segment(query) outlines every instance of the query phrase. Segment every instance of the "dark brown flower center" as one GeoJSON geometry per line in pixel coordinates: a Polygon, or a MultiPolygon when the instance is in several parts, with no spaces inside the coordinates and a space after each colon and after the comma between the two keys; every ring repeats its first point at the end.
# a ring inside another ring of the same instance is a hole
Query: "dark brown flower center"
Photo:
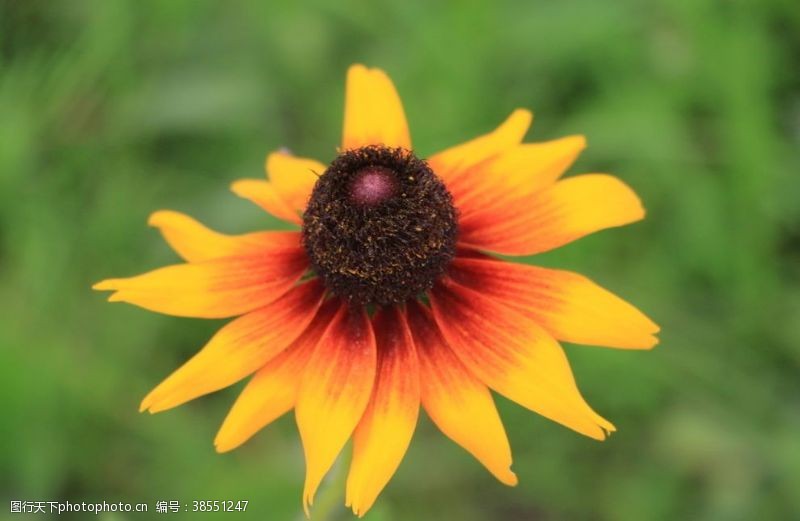
{"type": "Polygon", "coordinates": [[[400,303],[427,291],[444,272],[454,255],[457,232],[457,221],[451,195],[426,163],[405,149],[369,146],[344,152],[335,159],[317,181],[304,215],[303,242],[313,269],[332,293],[353,303],[381,305],[400,303]]]}

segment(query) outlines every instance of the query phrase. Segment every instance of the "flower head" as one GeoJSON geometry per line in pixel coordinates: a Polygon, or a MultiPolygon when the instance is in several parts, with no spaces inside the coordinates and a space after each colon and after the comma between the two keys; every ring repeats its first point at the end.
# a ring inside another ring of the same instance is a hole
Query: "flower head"
{"type": "Polygon", "coordinates": [[[521,143],[533,117],[527,110],[516,110],[495,131],[424,159],[413,150],[404,112],[395,88],[383,71],[356,65],[348,70],[343,141],[337,157],[328,165],[280,151],[267,156],[267,179],[234,182],[232,191],[302,229],[292,232],[261,232],[232,236],[214,232],[186,215],[170,211],[155,212],[150,221],[185,262],[133,277],[101,281],[94,289],[115,291],[108,300],[128,302],[153,311],[180,316],[212,318],[236,317],[215,334],[204,348],[143,398],[141,409],[157,413],[253,376],[233,406],[214,441],[218,452],[232,450],[284,413],[294,409],[306,458],[304,505],[308,510],[319,484],[348,440],[354,440],[345,500],[357,515],[365,514],[396,470],[413,436],[420,404],[443,433],[470,452],[501,482],[514,486],[511,451],[489,389],[588,437],[603,440],[615,427],[592,409],[581,396],[559,341],[632,349],[652,348],[659,328],[634,307],[579,274],[512,263],[490,254],[529,255],[554,249],[593,232],[638,221],[645,213],[634,192],[615,177],[599,173],[559,179],[586,144],[580,135],[542,143],[521,143]]]}

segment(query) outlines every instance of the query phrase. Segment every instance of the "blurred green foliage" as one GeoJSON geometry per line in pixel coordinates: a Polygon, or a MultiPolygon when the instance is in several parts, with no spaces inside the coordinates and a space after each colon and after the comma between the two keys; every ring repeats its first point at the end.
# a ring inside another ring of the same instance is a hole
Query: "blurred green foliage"
{"type": "MultiPolygon", "coordinates": [[[[265,153],[286,145],[299,154],[331,160],[339,143],[345,69],[357,61],[387,69],[404,99],[416,146],[422,156],[489,130],[518,105],[535,109],[534,141],[583,132],[591,145],[572,172],[611,171],[637,189],[650,213],[643,223],[602,233],[530,261],[582,271],[640,306],[663,326],[662,344],[650,354],[566,346],[580,384],[589,401],[620,429],[605,443],[593,442],[498,398],[515,456],[520,486],[506,489],[423,418],[405,461],[367,519],[378,521],[415,519],[520,520],[800,519],[800,35],[800,7],[795,0],[750,2],[701,0],[524,2],[342,2],[83,1],[0,1],[0,445],[0,519],[9,516],[8,500],[126,501],[248,499],[249,511],[236,519],[299,519],[303,458],[291,416],[287,416],[232,454],[216,455],[211,441],[239,386],[161,415],[139,415],[139,398],[200,347],[221,322],[162,317],[127,305],[111,305],[88,287],[98,279],[141,272],[176,260],[145,219],[160,207],[184,211],[225,232],[242,232],[280,225],[226,190],[231,179],[261,176],[265,153]]],[[[349,518],[335,502],[329,518],[349,518]]],[[[135,515],[107,515],[98,519],[136,519],[135,515]]]]}

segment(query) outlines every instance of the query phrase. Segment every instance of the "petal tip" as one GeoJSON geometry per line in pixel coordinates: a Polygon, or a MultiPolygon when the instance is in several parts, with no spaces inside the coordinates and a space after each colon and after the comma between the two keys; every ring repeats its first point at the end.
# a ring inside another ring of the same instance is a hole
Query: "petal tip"
{"type": "Polygon", "coordinates": [[[660,339],[655,335],[659,330],[654,331],[650,330],[642,334],[635,339],[628,342],[620,342],[619,344],[607,345],[607,347],[617,347],[622,349],[639,350],[646,351],[654,349],[660,342],[660,339]]]}
{"type": "Polygon", "coordinates": [[[220,440],[218,436],[214,441],[214,448],[216,453],[221,454],[229,452],[235,448],[235,446],[229,443],[226,443],[225,440],[220,440]]]}
{"type": "Polygon", "coordinates": [[[526,122],[527,126],[529,126],[533,119],[533,112],[526,108],[516,108],[512,113],[508,119],[512,119],[518,120],[521,122],[526,122]]]}
{"type": "Polygon", "coordinates": [[[369,70],[366,65],[365,65],[361,63],[354,63],[349,66],[347,72],[348,75],[358,73],[366,72],[369,70]]]}
{"type": "Polygon", "coordinates": [[[230,185],[230,190],[235,194],[242,197],[242,193],[251,180],[245,179],[238,179],[240,180],[233,181],[230,185]]]}
{"type": "Polygon", "coordinates": [[[616,206],[621,210],[620,214],[622,223],[620,225],[627,224],[638,221],[644,218],[646,214],[646,210],[641,199],[635,190],[628,184],[620,178],[610,174],[586,174],[570,178],[566,181],[579,182],[583,178],[589,180],[590,183],[596,183],[595,186],[600,190],[605,190],[606,193],[612,196],[616,206]]]}
{"type": "Polygon", "coordinates": [[[606,440],[608,436],[605,430],[599,427],[598,427],[590,432],[583,432],[581,433],[596,441],[602,442],[606,440]]]}
{"type": "Polygon", "coordinates": [[[293,156],[287,148],[282,148],[275,151],[271,152],[266,156],[264,164],[265,171],[268,179],[270,178],[269,171],[275,168],[275,162],[287,157],[293,156]]]}
{"type": "Polygon", "coordinates": [[[375,67],[367,68],[367,71],[374,75],[373,78],[379,78],[383,81],[387,81],[391,82],[391,79],[387,73],[383,69],[375,67]]]}
{"type": "Polygon", "coordinates": [[[651,321],[651,328],[652,326],[651,334],[655,335],[661,332],[661,327],[656,323],[651,321]]]}
{"type": "MultiPolygon", "coordinates": [[[[660,339],[654,334],[649,335],[647,343],[645,343],[643,349],[647,350],[651,350],[655,348],[660,342],[660,339]]],[[[657,334],[658,330],[656,330],[657,334]]]]}
{"type": "Polygon", "coordinates": [[[113,293],[108,297],[107,301],[110,302],[123,302],[126,300],[123,293],[122,293],[118,291],[114,293],[113,293]]]}
{"type": "Polygon", "coordinates": [[[497,476],[498,480],[504,485],[514,487],[518,485],[519,481],[517,475],[513,471],[509,469],[505,469],[501,474],[497,476]]]}
{"type": "Polygon", "coordinates": [[[599,436],[595,438],[599,441],[606,441],[610,437],[612,433],[616,432],[616,427],[611,423],[604,419],[598,426],[600,430],[599,436]]]}
{"type": "Polygon", "coordinates": [[[575,430],[586,436],[600,442],[607,440],[611,433],[616,432],[616,427],[609,421],[592,411],[594,418],[590,420],[593,424],[591,425],[588,424],[583,428],[575,430]]]}
{"type": "Polygon", "coordinates": [[[359,496],[355,499],[349,496],[347,496],[346,502],[345,506],[351,508],[353,514],[359,518],[363,518],[366,514],[373,506],[377,496],[371,500],[364,501],[364,498],[359,496]]]}
{"type": "Polygon", "coordinates": [[[235,449],[241,445],[244,441],[238,441],[227,424],[224,421],[215,437],[213,443],[216,452],[221,454],[229,452],[235,449]]]}
{"type": "Polygon", "coordinates": [[[245,198],[250,198],[252,190],[262,187],[268,184],[267,181],[256,179],[244,178],[233,181],[230,186],[231,191],[238,196],[245,198]]]}
{"type": "Polygon", "coordinates": [[[165,220],[169,219],[171,217],[175,216],[176,212],[174,212],[167,210],[158,210],[150,214],[147,221],[148,226],[159,228],[165,224],[165,220]]]}
{"type": "Polygon", "coordinates": [[[639,312],[642,318],[641,333],[643,334],[641,343],[635,347],[645,350],[650,350],[657,346],[660,342],[660,338],[657,336],[661,330],[660,326],[653,321],[646,315],[640,312],[639,312]]]}
{"type": "Polygon", "coordinates": [[[116,290],[116,283],[117,279],[106,279],[92,285],[91,288],[94,290],[101,291],[116,290]]]}
{"type": "Polygon", "coordinates": [[[525,135],[528,131],[534,119],[534,115],[531,110],[524,108],[516,108],[507,118],[501,126],[503,128],[514,131],[520,137],[518,142],[523,140],[525,135]]]}
{"type": "Polygon", "coordinates": [[[629,222],[636,222],[645,218],[647,212],[638,194],[628,185],[618,179],[616,180],[627,189],[630,200],[630,204],[632,208],[631,214],[629,222]]]}
{"type": "Polygon", "coordinates": [[[146,411],[152,414],[164,409],[158,409],[158,405],[159,397],[156,392],[158,388],[156,388],[146,395],[142,400],[139,407],[139,412],[142,412],[146,411]]]}

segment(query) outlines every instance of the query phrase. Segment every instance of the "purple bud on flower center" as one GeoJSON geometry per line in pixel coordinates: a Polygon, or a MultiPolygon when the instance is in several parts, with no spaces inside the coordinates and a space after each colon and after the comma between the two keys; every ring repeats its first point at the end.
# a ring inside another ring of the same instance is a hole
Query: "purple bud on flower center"
{"type": "Polygon", "coordinates": [[[396,192],[396,183],[394,173],[388,168],[381,166],[369,166],[357,172],[352,181],[350,187],[350,196],[352,201],[358,205],[367,206],[375,206],[393,197],[396,192]]]}

